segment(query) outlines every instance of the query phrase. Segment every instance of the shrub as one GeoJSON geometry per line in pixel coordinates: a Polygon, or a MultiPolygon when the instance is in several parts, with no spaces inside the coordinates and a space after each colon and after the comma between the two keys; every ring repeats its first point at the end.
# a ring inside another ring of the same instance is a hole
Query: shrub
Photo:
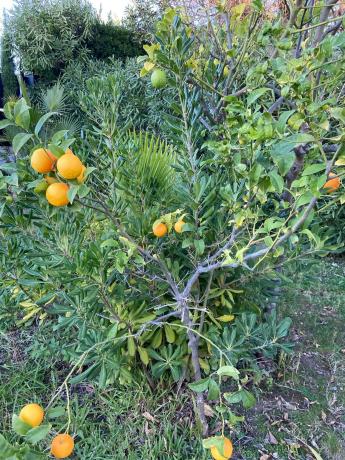
{"type": "Polygon", "coordinates": [[[110,22],[105,23],[97,20],[92,26],[90,36],[86,42],[86,46],[90,51],[93,57],[93,58],[103,60],[109,57],[125,60],[128,57],[134,57],[142,54],[142,48],[134,38],[134,34],[130,31],[121,26],[117,26],[110,22]]]}
{"type": "Polygon", "coordinates": [[[85,41],[90,36],[92,27],[96,19],[96,14],[90,3],[85,0],[53,0],[49,2],[42,0],[18,0],[10,12],[8,23],[8,32],[15,47],[20,56],[23,70],[30,71],[45,81],[51,81],[57,78],[69,62],[86,55],[85,41]]]}

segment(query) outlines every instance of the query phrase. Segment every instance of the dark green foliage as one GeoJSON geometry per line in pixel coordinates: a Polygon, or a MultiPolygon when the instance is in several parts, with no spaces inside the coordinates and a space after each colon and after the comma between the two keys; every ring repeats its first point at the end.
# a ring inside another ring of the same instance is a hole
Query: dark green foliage
{"type": "Polygon", "coordinates": [[[134,38],[134,34],[130,31],[121,26],[117,26],[110,22],[105,23],[97,20],[92,27],[90,37],[87,39],[86,44],[87,49],[91,52],[93,58],[102,60],[107,58],[112,57],[124,60],[128,57],[134,57],[144,53],[141,46],[134,38]]]}
{"type": "Polygon", "coordinates": [[[5,33],[2,38],[1,43],[1,77],[3,88],[3,94],[4,102],[11,96],[17,96],[18,90],[18,82],[14,72],[13,66],[11,58],[11,46],[9,34],[5,33]]]}

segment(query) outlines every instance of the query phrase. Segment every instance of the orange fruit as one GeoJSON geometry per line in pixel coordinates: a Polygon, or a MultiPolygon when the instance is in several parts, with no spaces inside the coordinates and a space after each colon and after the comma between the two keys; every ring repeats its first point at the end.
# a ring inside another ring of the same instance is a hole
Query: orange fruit
{"type": "Polygon", "coordinates": [[[163,223],[159,223],[153,226],[153,232],[156,237],[162,237],[166,235],[168,231],[167,225],[163,223]]]}
{"type": "Polygon", "coordinates": [[[216,460],[227,460],[231,458],[233,453],[233,445],[230,439],[223,437],[224,445],[223,450],[223,454],[219,452],[219,451],[215,446],[211,447],[211,453],[212,457],[216,460]]]}
{"type": "Polygon", "coordinates": [[[55,163],[57,159],[53,153],[48,150],[43,148],[39,148],[34,151],[31,157],[31,166],[36,172],[41,173],[47,173],[53,170],[55,163]]]}
{"type": "Polygon", "coordinates": [[[44,416],[44,412],[43,408],[39,405],[35,403],[31,403],[26,405],[25,405],[21,410],[19,414],[19,419],[28,425],[32,427],[36,427],[40,425],[42,423],[44,416]]]}
{"type": "Polygon", "coordinates": [[[57,182],[48,186],[48,187],[46,191],[46,198],[47,200],[51,205],[59,207],[60,206],[64,206],[68,204],[69,200],[67,195],[69,188],[70,187],[66,184],[61,182],[57,182]]]}
{"type": "Polygon", "coordinates": [[[330,179],[323,185],[323,189],[325,189],[327,193],[332,193],[339,189],[341,182],[340,178],[335,174],[334,173],[330,173],[329,176],[330,179]]]}
{"type": "Polygon", "coordinates": [[[177,221],[174,226],[175,231],[178,233],[182,233],[182,231],[183,227],[185,223],[182,219],[178,221],[177,221]]]}
{"type": "Polygon", "coordinates": [[[66,434],[60,434],[54,437],[51,444],[51,453],[55,458],[62,459],[66,458],[71,455],[74,449],[74,440],[69,434],[65,433],[66,434]]]}
{"type": "Polygon", "coordinates": [[[57,182],[58,182],[56,178],[51,176],[44,176],[44,178],[48,185],[49,183],[49,185],[57,182]]]}
{"type": "Polygon", "coordinates": [[[75,179],[81,174],[83,165],[79,158],[72,153],[66,153],[60,157],[57,162],[57,169],[60,175],[65,179],[75,179]]]}
{"type": "Polygon", "coordinates": [[[77,178],[77,182],[80,184],[84,182],[85,180],[85,172],[87,168],[83,165],[82,166],[82,170],[80,174],[77,178]]]}

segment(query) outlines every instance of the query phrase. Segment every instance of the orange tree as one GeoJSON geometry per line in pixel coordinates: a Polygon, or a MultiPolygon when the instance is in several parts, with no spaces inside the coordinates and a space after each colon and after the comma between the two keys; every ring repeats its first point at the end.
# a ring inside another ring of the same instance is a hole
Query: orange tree
{"type": "MultiPolygon", "coordinates": [[[[93,122],[72,150],[90,165],[85,183],[67,179],[69,206],[52,214],[71,228],[69,215],[85,217],[90,240],[80,250],[68,251],[71,243],[62,248],[66,254],[63,273],[52,266],[43,273],[52,295],[45,298],[47,315],[59,315],[58,327],[76,329],[78,345],[66,350],[65,356],[74,363],[73,371],[79,371],[72,381],[96,377],[101,387],[119,378],[122,383],[131,381],[134,365],[140,362],[149,382],[170,372],[176,382],[191,377],[190,388],[196,392],[198,412],[204,434],[208,428],[204,412],[204,399],[221,401],[217,408],[223,420],[233,424],[239,419],[230,408],[237,402],[248,408],[255,404],[255,396],[249,390],[257,352],[271,357],[286,346],[280,342],[288,333],[289,319],[278,322],[275,312],[265,318],[265,310],[248,290],[246,279],[257,273],[272,273],[274,268],[311,252],[331,250],[319,224],[319,202],[342,200],[341,181],[344,151],[343,134],[344,110],[341,106],[345,39],[337,20],[325,18],[324,8],[304,9],[298,2],[291,12],[289,23],[284,25],[278,19],[265,22],[260,2],[254,1],[249,10],[237,7],[230,11],[220,4],[206,24],[186,25],[182,16],[170,9],[157,27],[156,43],[145,47],[142,75],[156,71],[151,83],[160,88],[165,84],[174,89],[175,97],[170,103],[170,113],[161,115],[171,132],[166,141],[153,134],[129,132],[117,123],[122,94],[115,77],[109,77],[111,91],[102,92],[102,79],[90,79],[83,98],[85,111],[93,122]],[[340,179],[331,191],[325,185],[331,172],[340,179]],[[220,390],[223,379],[230,380],[230,391],[224,394],[220,390]]],[[[73,143],[66,132],[55,133],[43,139],[40,131],[55,115],[46,113],[32,129],[31,108],[24,100],[5,107],[6,120],[0,125],[15,124],[24,128],[12,141],[15,153],[44,147],[60,158],[73,143]]],[[[22,181],[30,175],[28,161],[18,161],[19,172],[7,165],[9,175],[3,177],[3,189],[11,191],[15,204],[3,203],[3,215],[10,221],[18,206],[25,210],[25,203],[20,203],[21,194],[41,183],[42,179],[26,184],[22,181]]],[[[223,437],[205,442],[206,447],[218,447],[224,453],[223,437]]],[[[48,210],[45,198],[34,198],[43,210],[48,210]]],[[[73,234],[78,245],[81,236],[73,234]]]]}

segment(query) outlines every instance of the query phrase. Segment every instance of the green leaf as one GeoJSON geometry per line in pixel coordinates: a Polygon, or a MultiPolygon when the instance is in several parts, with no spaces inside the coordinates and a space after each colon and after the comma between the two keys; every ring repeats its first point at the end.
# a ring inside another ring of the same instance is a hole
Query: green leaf
{"type": "Polygon", "coordinates": [[[15,414],[13,414],[12,419],[12,428],[17,434],[21,436],[25,436],[26,434],[32,427],[24,422],[15,414]]]}
{"type": "Polygon", "coordinates": [[[54,144],[48,144],[48,149],[58,158],[60,158],[65,152],[61,147],[54,144]]]}
{"type": "Polygon", "coordinates": [[[297,199],[296,204],[296,208],[297,208],[306,204],[309,204],[310,202],[314,197],[313,193],[309,191],[308,191],[302,195],[297,199]]]}
{"type": "Polygon", "coordinates": [[[56,112],[48,112],[40,118],[36,125],[35,130],[35,134],[38,138],[39,133],[43,126],[46,121],[54,115],[58,113],[56,112]]]}
{"type": "Polygon", "coordinates": [[[59,130],[61,131],[57,131],[52,137],[52,143],[55,144],[59,143],[68,133],[70,131],[66,130],[59,130]]]}
{"type": "Polygon", "coordinates": [[[14,115],[15,123],[19,126],[27,130],[29,128],[30,124],[30,111],[29,113],[30,108],[27,104],[24,98],[21,98],[21,99],[17,101],[14,107],[14,115]]]}
{"type": "Polygon", "coordinates": [[[106,387],[107,375],[106,367],[104,362],[102,362],[101,369],[98,380],[98,384],[101,389],[105,388],[106,387]]]}
{"type": "Polygon", "coordinates": [[[242,397],[242,402],[243,406],[245,409],[249,409],[255,405],[256,403],[256,399],[254,395],[250,392],[244,389],[242,391],[241,389],[242,397]]]}
{"type": "Polygon", "coordinates": [[[6,176],[5,178],[5,182],[10,185],[17,186],[18,186],[18,174],[16,173],[14,173],[9,176],[6,176]]]}
{"type": "Polygon", "coordinates": [[[278,167],[280,173],[284,176],[289,170],[293,164],[295,159],[295,154],[294,149],[299,146],[303,144],[308,143],[315,141],[314,137],[309,134],[298,133],[298,134],[291,135],[274,145],[271,151],[271,155],[273,160],[278,167]]]}
{"type": "Polygon", "coordinates": [[[191,390],[196,392],[199,393],[200,393],[207,390],[209,385],[210,378],[205,378],[196,382],[190,383],[188,385],[191,390]]]}
{"type": "Polygon", "coordinates": [[[33,137],[32,134],[22,133],[18,133],[13,139],[12,143],[13,149],[15,154],[17,154],[24,145],[33,137]]]}
{"type": "Polygon", "coordinates": [[[72,204],[79,190],[79,186],[75,185],[70,185],[67,195],[69,202],[72,204]]]}
{"type": "Polygon", "coordinates": [[[302,176],[305,176],[312,175],[325,170],[325,165],[323,164],[313,164],[315,165],[310,165],[306,167],[302,174],[302,176]]]}
{"type": "Polygon", "coordinates": [[[90,193],[90,188],[84,184],[80,184],[82,185],[79,185],[78,195],[80,198],[84,198],[86,196],[90,193]]]}
{"type": "Polygon", "coordinates": [[[148,353],[146,349],[142,347],[138,347],[138,350],[140,358],[144,365],[147,366],[149,362],[149,358],[150,360],[148,353]]]}
{"type": "Polygon", "coordinates": [[[221,376],[228,376],[233,378],[237,380],[239,379],[239,371],[233,366],[228,365],[220,367],[217,371],[217,374],[221,376]]]}
{"type": "Polygon", "coordinates": [[[282,177],[280,176],[276,170],[272,170],[271,172],[270,170],[269,176],[271,180],[271,182],[277,193],[281,194],[284,188],[284,181],[282,177]]]}
{"type": "Polygon", "coordinates": [[[241,391],[236,391],[238,392],[230,393],[224,393],[224,397],[226,401],[230,404],[234,404],[238,403],[242,401],[242,395],[241,391]]]}
{"type": "Polygon", "coordinates": [[[330,108],[329,111],[331,116],[337,120],[342,121],[340,122],[345,123],[345,108],[341,107],[338,107],[334,108],[330,108]]]}
{"type": "Polygon", "coordinates": [[[8,120],[4,119],[6,120],[1,120],[0,123],[0,130],[5,128],[9,126],[14,126],[14,123],[12,121],[8,120]]]}
{"type": "Polygon", "coordinates": [[[45,424],[33,428],[28,431],[26,435],[26,440],[32,444],[35,444],[39,442],[45,438],[49,433],[51,429],[51,424],[45,424]]]}
{"type": "Polygon", "coordinates": [[[219,398],[220,391],[218,383],[216,382],[212,379],[210,379],[208,388],[208,392],[207,399],[211,401],[219,398]]]}
{"type": "Polygon", "coordinates": [[[268,88],[258,88],[250,93],[250,94],[247,98],[247,104],[248,106],[252,104],[264,94],[269,91],[272,91],[268,88]]]}
{"type": "Polygon", "coordinates": [[[196,251],[196,252],[198,255],[202,255],[203,254],[205,249],[205,245],[204,240],[194,240],[194,244],[196,251]]]}

